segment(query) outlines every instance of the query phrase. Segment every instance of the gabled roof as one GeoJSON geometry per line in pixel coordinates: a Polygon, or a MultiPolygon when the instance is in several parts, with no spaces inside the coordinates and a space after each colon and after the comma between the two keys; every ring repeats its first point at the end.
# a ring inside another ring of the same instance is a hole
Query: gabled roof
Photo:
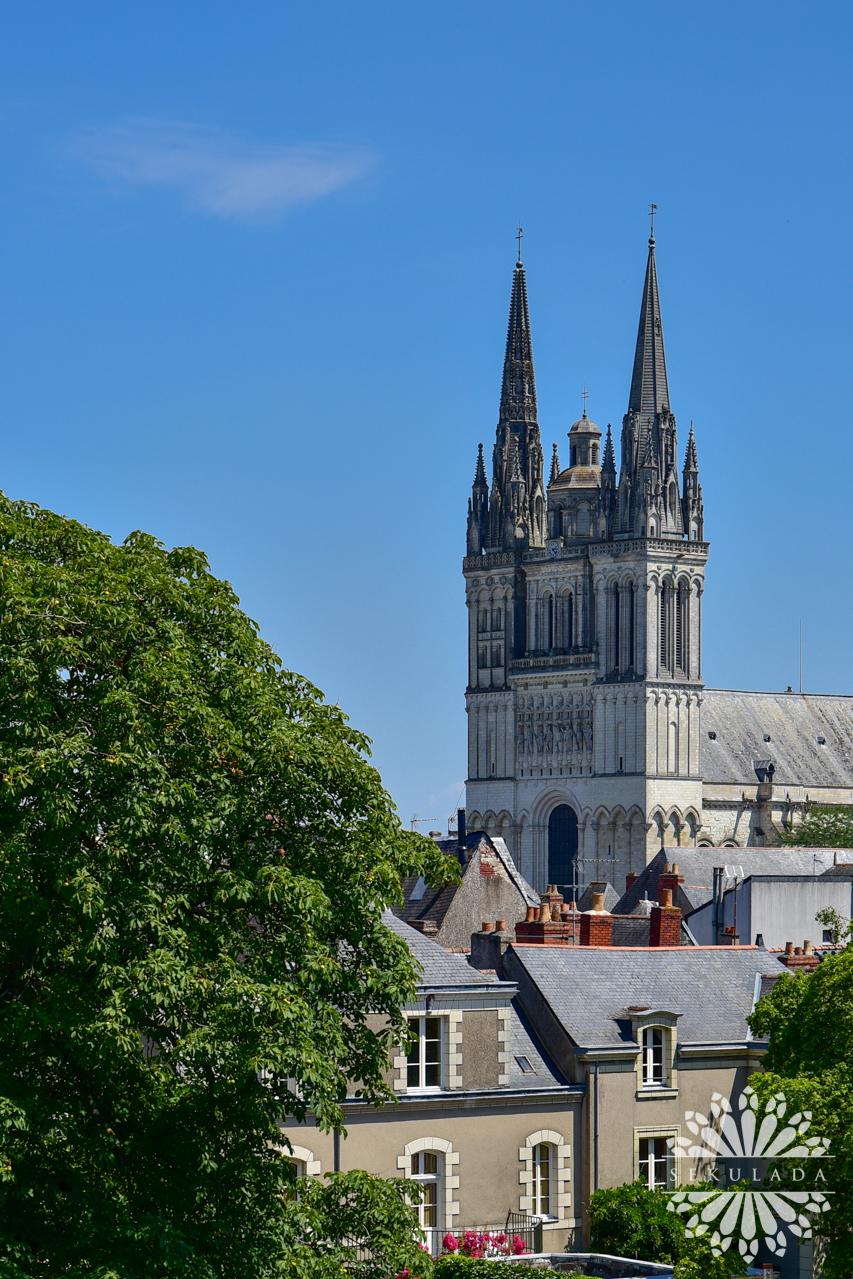
{"type": "Polygon", "coordinates": [[[753,1009],[758,978],[779,975],[778,958],[753,947],[692,947],[619,950],[593,947],[512,947],[511,975],[518,963],[525,971],[579,1050],[625,1047],[624,1009],[632,1007],[664,1008],[679,1015],[678,1040],[680,1045],[741,1044],[751,1038],[746,1019],[753,1009]]]}
{"type": "MultiPolygon", "coordinates": [[[[460,887],[456,883],[434,888],[429,887],[421,876],[409,876],[402,881],[403,905],[395,910],[395,915],[405,920],[433,920],[439,930],[460,887]]],[[[498,857],[526,904],[539,906],[540,897],[521,874],[516,865],[504,840],[498,837],[489,837],[484,832],[468,831],[466,838],[465,855],[460,858],[460,867],[464,878],[473,857],[482,844],[491,853],[498,857]]],[[[454,841],[441,841],[440,846],[447,852],[458,855],[458,844],[454,841]]]]}
{"type": "Polygon", "coordinates": [[[706,783],[754,787],[758,779],[754,763],[772,761],[775,767],[773,785],[781,789],[787,786],[853,788],[853,696],[750,692],[707,688],[703,694],[702,727],[700,738],[700,773],[706,783]]]}
{"type": "Polygon", "coordinates": [[[604,898],[603,908],[609,912],[613,913],[615,907],[619,900],[619,895],[610,883],[606,881],[591,881],[586,887],[578,900],[577,909],[582,912],[592,909],[593,899],[593,893],[602,893],[604,898]]]}

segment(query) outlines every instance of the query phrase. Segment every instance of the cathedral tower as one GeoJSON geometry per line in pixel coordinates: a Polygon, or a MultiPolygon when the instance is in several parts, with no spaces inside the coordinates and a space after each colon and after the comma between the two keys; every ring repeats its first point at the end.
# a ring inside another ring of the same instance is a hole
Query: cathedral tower
{"type": "Polygon", "coordinates": [[[611,426],[605,436],[585,412],[568,432],[568,464],[563,470],[555,443],[545,491],[526,282],[521,260],[514,272],[499,414],[489,487],[480,445],[468,515],[468,553],[464,561],[469,619],[469,775],[467,785],[468,826],[504,836],[524,873],[539,889],[553,881],[572,891],[597,878],[621,884],[627,871],[640,870],[663,842],[693,844],[701,822],[702,786],[699,768],[699,728],[701,700],[701,599],[707,554],[695,440],[691,426],[679,489],[676,422],[670,406],[653,236],[649,248],[627,412],[623,418],[618,479],[611,426]]]}

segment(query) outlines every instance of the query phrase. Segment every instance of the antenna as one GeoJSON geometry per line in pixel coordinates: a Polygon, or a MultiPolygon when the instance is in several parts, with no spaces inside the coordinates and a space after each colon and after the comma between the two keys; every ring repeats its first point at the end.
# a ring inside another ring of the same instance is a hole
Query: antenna
{"type": "Polygon", "coordinates": [[[517,231],[516,238],[518,242],[518,264],[522,263],[521,262],[521,241],[523,237],[523,229],[519,223],[517,231]]]}

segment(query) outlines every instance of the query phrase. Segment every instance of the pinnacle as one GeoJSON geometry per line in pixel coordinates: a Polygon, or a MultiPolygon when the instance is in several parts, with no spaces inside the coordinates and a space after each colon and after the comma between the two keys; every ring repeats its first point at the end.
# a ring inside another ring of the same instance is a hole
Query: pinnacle
{"type": "Polygon", "coordinates": [[[604,454],[602,464],[602,471],[611,472],[615,474],[615,459],[611,425],[608,423],[605,443],[604,454]]]}
{"type": "Polygon", "coordinates": [[[649,251],[642,300],[629,401],[628,411],[646,415],[657,415],[670,410],[654,246],[654,238],[649,240],[649,251]]]}
{"type": "Polygon", "coordinates": [[[524,268],[519,261],[514,270],[500,404],[500,423],[505,424],[513,422],[535,423],[537,419],[536,397],[529,315],[524,268]]]}
{"type": "Polygon", "coordinates": [[[691,422],[687,444],[685,452],[684,471],[698,471],[698,465],[693,426],[691,422]]]}
{"type": "Polygon", "coordinates": [[[560,472],[560,468],[558,451],[558,447],[555,441],[552,446],[552,453],[551,466],[549,480],[549,484],[554,483],[560,472]]]}
{"type": "Polygon", "coordinates": [[[478,444],[478,455],[475,470],[474,485],[477,486],[487,487],[487,479],[485,470],[483,448],[483,443],[478,444]]]}

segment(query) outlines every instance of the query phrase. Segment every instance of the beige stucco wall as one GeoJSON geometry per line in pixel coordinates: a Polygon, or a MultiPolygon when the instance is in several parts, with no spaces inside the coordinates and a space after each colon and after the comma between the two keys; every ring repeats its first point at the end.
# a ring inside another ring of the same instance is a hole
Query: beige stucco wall
{"type": "MultiPolygon", "coordinates": [[[[527,1188],[523,1178],[527,1164],[519,1152],[530,1149],[528,1139],[547,1132],[563,1141],[559,1149],[565,1177],[560,1225],[545,1224],[545,1247],[559,1252],[581,1217],[577,1180],[582,1098],[577,1093],[573,1099],[501,1098],[479,1099],[467,1093],[451,1099],[444,1094],[434,1101],[406,1102],[376,1111],[352,1106],[346,1109],[347,1137],[341,1141],[341,1171],[360,1168],[384,1177],[407,1176],[410,1166],[406,1148],[423,1141],[433,1143],[418,1148],[437,1149],[442,1154],[450,1186],[445,1197],[443,1229],[457,1230],[474,1226],[503,1226],[509,1211],[520,1211],[527,1188]]],[[[333,1170],[333,1138],[310,1123],[288,1126],[285,1131],[292,1143],[311,1150],[323,1173],[333,1170]]]]}

